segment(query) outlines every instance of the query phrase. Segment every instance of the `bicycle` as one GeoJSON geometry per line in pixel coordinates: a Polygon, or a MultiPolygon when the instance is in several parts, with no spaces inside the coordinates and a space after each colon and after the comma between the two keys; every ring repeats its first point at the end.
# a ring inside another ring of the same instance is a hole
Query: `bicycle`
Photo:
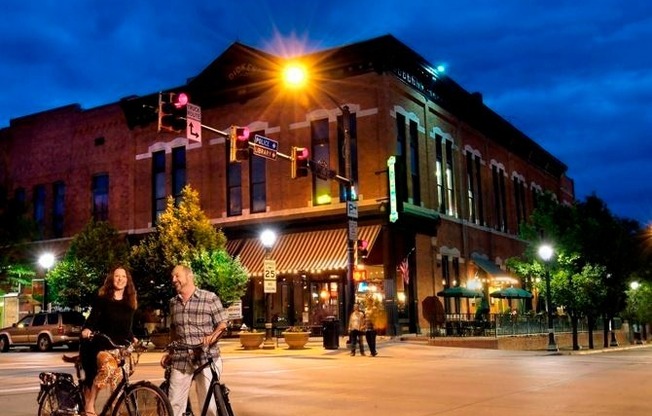
{"type": "MultiPolygon", "coordinates": [[[[213,393],[205,396],[200,416],[206,416],[213,397],[215,399],[218,416],[235,416],[229,400],[229,390],[227,386],[220,381],[219,374],[216,368],[216,364],[211,354],[207,352],[207,348],[203,343],[195,344],[187,344],[176,341],[172,341],[165,349],[169,351],[175,351],[179,350],[190,351],[194,354],[205,354],[207,358],[206,362],[194,370],[192,378],[193,382],[197,376],[201,374],[205,368],[209,367],[211,371],[211,379],[208,391],[213,393]]],[[[160,387],[163,392],[168,393],[171,373],[171,365],[167,365],[165,369],[165,379],[160,387]]],[[[190,400],[188,397],[186,410],[182,416],[194,416],[190,400]]]]}
{"type": "MultiPolygon", "coordinates": [[[[107,400],[98,416],[172,416],[172,409],[166,394],[161,391],[157,386],[148,381],[139,381],[135,383],[130,383],[129,378],[138,362],[140,354],[144,351],[143,347],[126,346],[114,344],[108,336],[97,332],[92,337],[93,341],[101,340],[111,349],[118,350],[119,364],[122,374],[122,378],[107,400]]],[[[82,414],[85,404],[83,387],[79,382],[83,380],[81,363],[79,356],[69,357],[64,355],[63,361],[74,363],[78,382],[74,381],[72,374],[56,372],[43,372],[39,374],[40,384],[40,390],[37,397],[38,407],[38,416],[76,416],[82,414]]]]}

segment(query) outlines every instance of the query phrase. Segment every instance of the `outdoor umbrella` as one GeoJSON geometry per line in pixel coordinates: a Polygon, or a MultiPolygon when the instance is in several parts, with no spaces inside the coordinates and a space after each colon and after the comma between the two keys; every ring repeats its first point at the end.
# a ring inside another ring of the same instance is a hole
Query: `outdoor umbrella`
{"type": "Polygon", "coordinates": [[[497,291],[492,292],[489,296],[495,298],[505,299],[509,299],[510,309],[511,307],[511,299],[525,299],[533,297],[532,293],[528,291],[521,288],[510,287],[508,288],[504,288],[497,291]]]}
{"type": "MultiPolygon", "coordinates": [[[[469,289],[465,287],[458,286],[456,287],[450,287],[443,290],[437,293],[437,296],[441,296],[447,298],[453,298],[458,299],[463,298],[467,298],[467,309],[471,310],[470,309],[468,298],[482,298],[483,296],[482,291],[469,289]]],[[[455,301],[457,311],[461,310],[460,309],[459,302],[455,301]]]]}
{"type": "Polygon", "coordinates": [[[496,298],[507,299],[525,299],[533,297],[532,293],[526,290],[520,288],[511,287],[505,288],[491,293],[489,296],[496,298]]]}
{"type": "Polygon", "coordinates": [[[469,289],[465,287],[458,286],[456,287],[450,287],[443,290],[437,293],[437,296],[440,296],[448,298],[470,298],[483,297],[482,291],[469,289]]]}

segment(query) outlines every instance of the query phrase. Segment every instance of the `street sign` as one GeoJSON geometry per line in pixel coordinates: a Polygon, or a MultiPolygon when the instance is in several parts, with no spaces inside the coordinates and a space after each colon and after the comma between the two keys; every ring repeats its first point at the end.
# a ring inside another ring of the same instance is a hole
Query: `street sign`
{"type": "Polygon", "coordinates": [[[187,104],[186,127],[186,137],[190,140],[194,141],[201,142],[201,107],[190,103],[187,104]]]}
{"type": "Polygon", "coordinates": [[[272,139],[257,134],[254,136],[253,147],[253,154],[258,156],[272,160],[277,160],[278,142],[272,139]]]}
{"type": "Polygon", "coordinates": [[[264,293],[276,293],[277,284],[276,279],[276,264],[275,260],[269,259],[265,259],[263,265],[264,290],[264,293]]]}
{"type": "Polygon", "coordinates": [[[358,225],[357,221],[358,220],[350,219],[348,223],[349,227],[348,228],[348,239],[355,242],[357,240],[358,228],[357,223],[358,225]]]}
{"type": "Polygon", "coordinates": [[[347,214],[348,218],[353,219],[357,219],[358,217],[358,208],[357,201],[347,201],[347,214]]]}

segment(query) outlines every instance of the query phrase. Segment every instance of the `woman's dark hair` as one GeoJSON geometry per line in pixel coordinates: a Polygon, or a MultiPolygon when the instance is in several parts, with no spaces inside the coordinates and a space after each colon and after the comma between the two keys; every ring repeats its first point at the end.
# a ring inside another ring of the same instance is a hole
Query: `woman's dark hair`
{"type": "Polygon", "coordinates": [[[121,269],[125,270],[127,278],[127,283],[124,292],[124,297],[128,302],[131,307],[135,310],[137,309],[137,295],[131,274],[128,268],[122,265],[118,265],[112,269],[112,270],[107,276],[102,287],[99,290],[99,296],[108,298],[109,299],[113,298],[115,290],[113,283],[113,277],[116,270],[121,269]]]}

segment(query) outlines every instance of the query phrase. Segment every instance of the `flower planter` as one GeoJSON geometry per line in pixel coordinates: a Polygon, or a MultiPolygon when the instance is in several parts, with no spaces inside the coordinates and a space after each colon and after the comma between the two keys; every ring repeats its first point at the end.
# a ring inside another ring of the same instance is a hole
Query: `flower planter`
{"type": "Polygon", "coordinates": [[[239,335],[240,342],[243,348],[246,350],[258,349],[264,340],[265,332],[241,332],[239,335]]]}
{"type": "Polygon", "coordinates": [[[310,332],[283,332],[282,334],[284,338],[286,344],[288,345],[289,349],[303,349],[309,340],[310,332]]]}

